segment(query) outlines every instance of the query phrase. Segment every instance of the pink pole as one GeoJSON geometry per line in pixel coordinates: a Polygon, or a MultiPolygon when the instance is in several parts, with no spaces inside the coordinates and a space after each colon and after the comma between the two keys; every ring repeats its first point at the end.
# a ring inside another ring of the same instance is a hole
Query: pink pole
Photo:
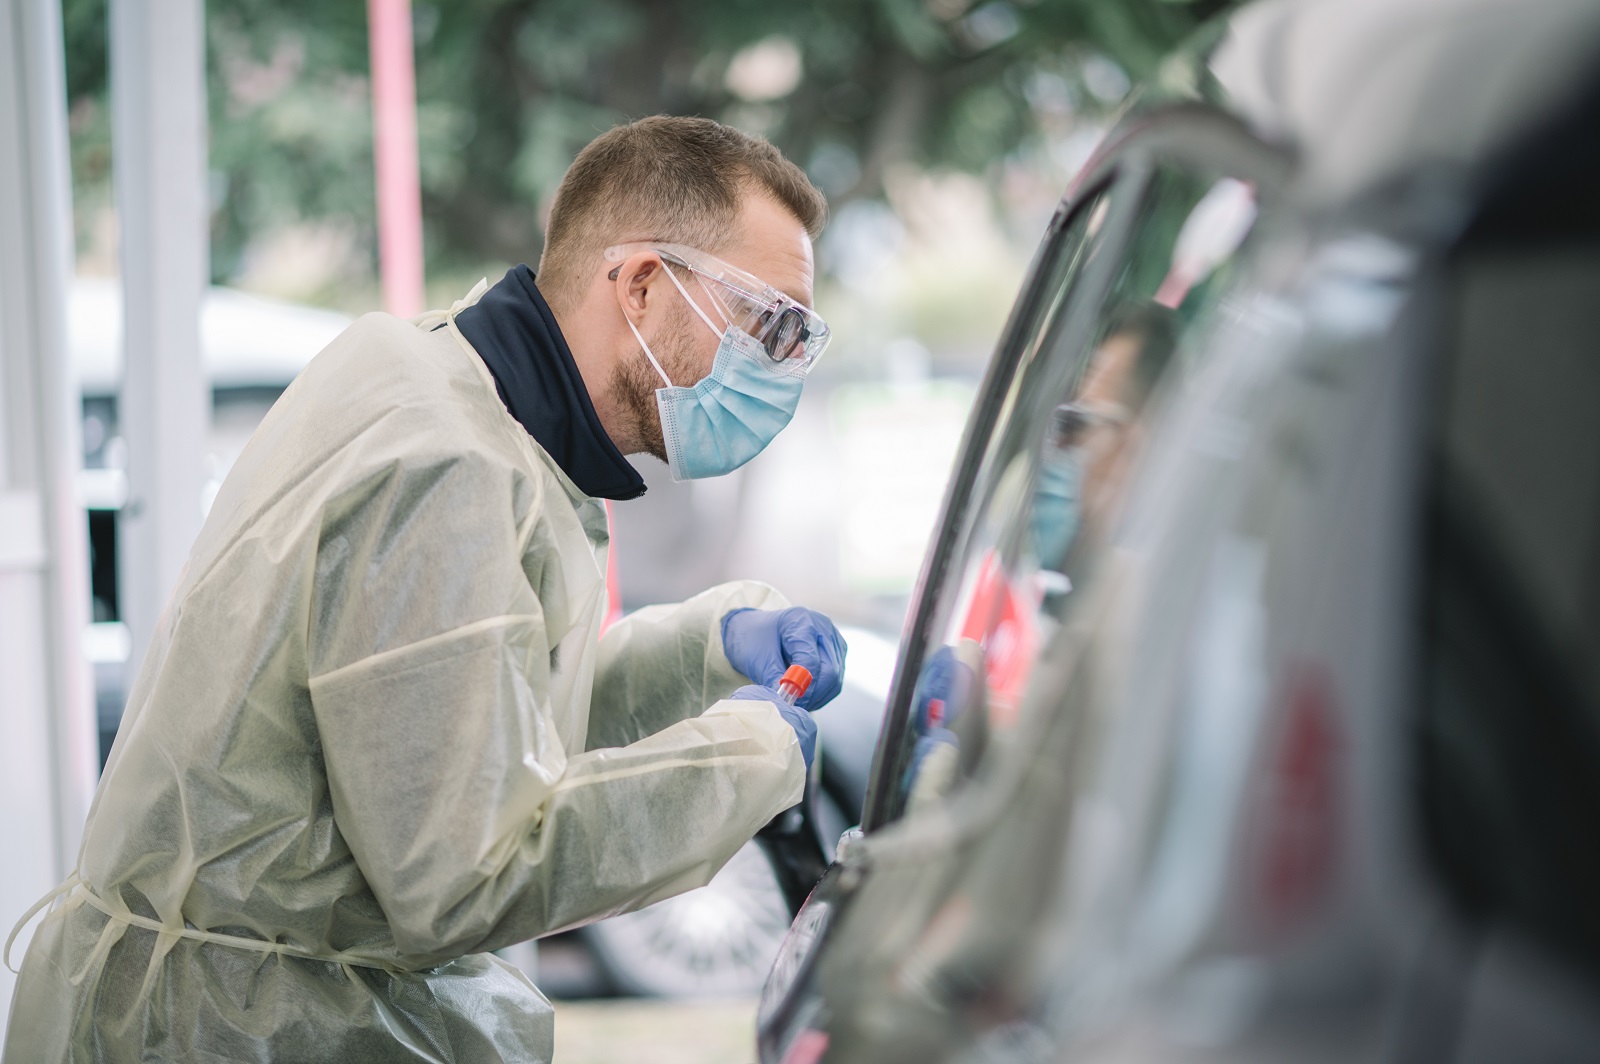
{"type": "Polygon", "coordinates": [[[423,252],[415,94],[414,61],[410,0],[368,0],[374,128],[380,272],[386,311],[399,317],[411,317],[423,311],[423,252]]]}

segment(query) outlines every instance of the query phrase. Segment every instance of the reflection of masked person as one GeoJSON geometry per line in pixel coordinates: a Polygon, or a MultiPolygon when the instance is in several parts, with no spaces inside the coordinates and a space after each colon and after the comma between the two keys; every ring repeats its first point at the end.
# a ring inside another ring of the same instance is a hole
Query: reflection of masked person
{"type": "Polygon", "coordinates": [[[1085,462],[1081,447],[1045,447],[1041,461],[1030,520],[1035,547],[1042,568],[1059,570],[1076,536],[1081,517],[1081,499],[1085,462]]]}
{"type": "Polygon", "coordinates": [[[1055,409],[1049,437],[1041,454],[1030,526],[1041,567],[1065,572],[1067,555],[1086,525],[1091,531],[1109,515],[1104,512],[1114,504],[1121,469],[1127,458],[1126,433],[1172,356],[1176,337],[1176,318],[1168,308],[1148,303],[1130,303],[1113,312],[1105,336],[1095,351],[1074,400],[1055,409]]]}

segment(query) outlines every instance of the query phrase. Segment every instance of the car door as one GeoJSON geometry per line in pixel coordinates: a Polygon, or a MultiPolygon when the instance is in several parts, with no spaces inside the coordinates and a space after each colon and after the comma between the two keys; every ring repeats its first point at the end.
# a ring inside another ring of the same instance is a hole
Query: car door
{"type": "MultiPolygon", "coordinates": [[[[989,367],[970,416],[938,528],[914,601],[925,601],[953,549],[953,538],[992,434],[1019,398],[1015,383],[1021,370],[1039,357],[1048,336],[1059,327],[1078,287],[1104,286],[1095,275],[1119,226],[1127,226],[1126,209],[1117,213],[1116,174],[1108,169],[1076,195],[1069,195],[1051,221],[989,367]]],[[[839,859],[862,828],[844,833],[832,863],[792,925],[763,993],[760,1017],[762,1060],[777,1059],[789,1042],[784,1032],[800,1030],[818,1000],[801,978],[829,933],[835,915],[860,883],[839,859]]],[[[874,811],[874,795],[884,792],[882,785],[872,784],[863,811],[863,827],[884,819],[874,811]]],[[[881,732],[873,772],[877,779],[885,738],[881,732]]],[[[904,674],[907,642],[902,642],[896,674],[904,674]]]]}
{"type": "Polygon", "coordinates": [[[1278,166],[1276,158],[1224,119],[1186,107],[1133,127],[1113,146],[1053,222],[974,410],[902,644],[860,836],[843,839],[835,862],[797,920],[764,994],[760,1019],[763,1059],[813,1059],[794,1047],[810,1045],[834,1059],[937,1059],[957,1046],[974,1013],[992,1009],[1039,905],[1050,892],[1061,842],[1050,825],[1064,794],[1037,779],[1037,753],[1052,748],[1062,759],[1045,773],[1059,783],[1082,743],[1043,691],[1056,692],[1114,585],[1116,528],[1122,497],[1134,476],[1142,433],[1154,430],[1163,391],[1183,359],[1185,336],[1208,325],[1228,287],[1234,256],[1256,217],[1257,181],[1278,166]]]}

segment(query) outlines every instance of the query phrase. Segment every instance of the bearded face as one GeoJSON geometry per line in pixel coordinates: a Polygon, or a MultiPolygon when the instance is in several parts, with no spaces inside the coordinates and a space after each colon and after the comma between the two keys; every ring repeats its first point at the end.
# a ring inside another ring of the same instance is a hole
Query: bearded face
{"type": "MultiPolygon", "coordinates": [[[[666,463],[667,457],[655,392],[664,385],[642,348],[635,348],[634,356],[620,361],[613,372],[613,394],[619,398],[625,421],[624,431],[643,443],[646,452],[666,463]]],[[[709,372],[710,365],[704,350],[710,334],[680,299],[671,306],[655,335],[646,337],[646,341],[675,386],[693,386],[709,372]]]]}

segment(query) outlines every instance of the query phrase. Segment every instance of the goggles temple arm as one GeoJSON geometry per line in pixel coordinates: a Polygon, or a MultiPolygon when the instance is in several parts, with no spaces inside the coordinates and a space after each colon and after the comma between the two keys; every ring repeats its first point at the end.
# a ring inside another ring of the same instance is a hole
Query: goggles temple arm
{"type": "Polygon", "coordinates": [[[692,267],[688,267],[701,288],[705,293],[719,316],[723,319],[725,328],[734,324],[733,318],[728,312],[723,302],[712,290],[705,277],[692,267]]]}
{"type": "Polygon", "coordinates": [[[688,304],[705,323],[715,336],[720,339],[727,327],[719,328],[690,295],[669,264],[663,259],[663,268],[669,280],[678,290],[688,304]]]}

